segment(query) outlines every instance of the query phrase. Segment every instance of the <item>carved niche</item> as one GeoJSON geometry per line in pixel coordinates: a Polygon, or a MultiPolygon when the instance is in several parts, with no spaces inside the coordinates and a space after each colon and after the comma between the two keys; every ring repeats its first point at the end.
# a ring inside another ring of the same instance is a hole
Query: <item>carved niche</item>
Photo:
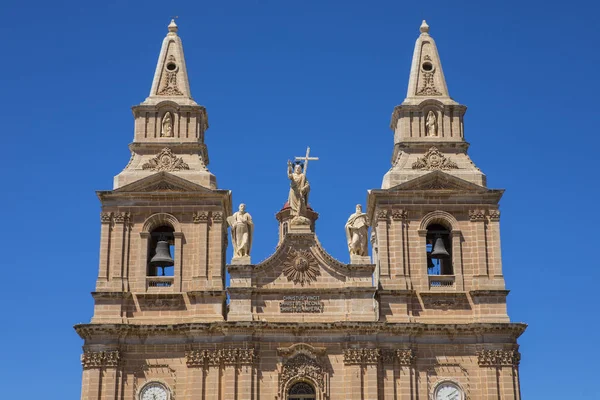
{"type": "Polygon", "coordinates": [[[142,169],[146,170],[150,170],[159,172],[163,171],[168,172],[182,170],[189,170],[189,166],[185,163],[181,157],[176,157],[170,148],[163,148],[155,157],[151,159],[146,163],[142,165],[142,169]]]}

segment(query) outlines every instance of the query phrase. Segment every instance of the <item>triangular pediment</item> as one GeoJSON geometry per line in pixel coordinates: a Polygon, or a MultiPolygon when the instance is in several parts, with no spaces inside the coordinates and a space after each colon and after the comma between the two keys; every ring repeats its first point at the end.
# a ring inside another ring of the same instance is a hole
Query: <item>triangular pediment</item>
{"type": "Polygon", "coordinates": [[[388,191],[401,191],[424,190],[438,190],[461,191],[473,191],[480,192],[489,190],[488,188],[472,183],[457,177],[441,171],[434,171],[432,172],[400,184],[387,190],[388,191]]]}
{"type": "Polygon", "coordinates": [[[160,172],[134,182],[121,187],[113,191],[113,193],[130,193],[171,192],[204,192],[209,193],[213,191],[211,190],[182,178],[166,172],[160,172]]]}

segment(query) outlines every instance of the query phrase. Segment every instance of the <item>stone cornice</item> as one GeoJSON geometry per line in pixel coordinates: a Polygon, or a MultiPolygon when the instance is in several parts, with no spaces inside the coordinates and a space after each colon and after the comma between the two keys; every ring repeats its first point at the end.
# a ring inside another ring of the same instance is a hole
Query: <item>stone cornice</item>
{"type": "Polygon", "coordinates": [[[87,340],[101,336],[116,339],[128,337],[154,336],[161,335],[191,335],[216,334],[227,335],[233,333],[241,333],[252,334],[257,332],[276,331],[299,332],[333,332],[363,334],[391,333],[395,335],[408,335],[416,337],[425,336],[433,336],[484,335],[488,334],[499,335],[506,335],[515,340],[525,331],[527,325],[522,323],[484,323],[450,324],[402,323],[372,322],[295,323],[255,321],[241,322],[223,321],[208,323],[188,323],[165,325],[109,324],[79,324],[74,327],[80,337],[87,340]]]}
{"type": "Polygon", "coordinates": [[[298,287],[284,288],[280,287],[268,288],[239,287],[234,286],[226,288],[228,292],[240,292],[254,294],[281,294],[285,295],[298,294],[304,294],[309,295],[314,293],[325,294],[329,293],[333,295],[357,293],[358,292],[375,294],[377,292],[377,288],[370,286],[360,286],[338,287],[298,287]]]}

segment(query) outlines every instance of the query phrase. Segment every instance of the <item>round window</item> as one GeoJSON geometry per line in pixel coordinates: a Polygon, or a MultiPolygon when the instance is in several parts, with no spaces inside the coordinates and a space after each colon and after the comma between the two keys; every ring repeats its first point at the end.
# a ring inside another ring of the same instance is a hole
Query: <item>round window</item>
{"type": "Polygon", "coordinates": [[[166,65],[166,69],[169,71],[175,71],[177,67],[175,63],[169,63],[166,65]]]}
{"type": "Polygon", "coordinates": [[[430,62],[427,61],[422,64],[422,69],[427,72],[429,72],[433,70],[433,64],[430,62]]]}

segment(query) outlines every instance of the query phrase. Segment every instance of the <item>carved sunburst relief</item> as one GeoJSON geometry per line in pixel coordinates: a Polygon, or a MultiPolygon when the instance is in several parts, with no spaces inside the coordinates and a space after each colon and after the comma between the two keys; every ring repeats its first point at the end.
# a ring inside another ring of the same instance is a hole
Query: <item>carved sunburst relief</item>
{"type": "Polygon", "coordinates": [[[282,263],[284,267],[283,272],[290,282],[291,281],[297,284],[304,285],[316,280],[316,277],[320,275],[318,264],[316,260],[309,250],[299,250],[291,249],[289,253],[289,258],[282,263]]]}

